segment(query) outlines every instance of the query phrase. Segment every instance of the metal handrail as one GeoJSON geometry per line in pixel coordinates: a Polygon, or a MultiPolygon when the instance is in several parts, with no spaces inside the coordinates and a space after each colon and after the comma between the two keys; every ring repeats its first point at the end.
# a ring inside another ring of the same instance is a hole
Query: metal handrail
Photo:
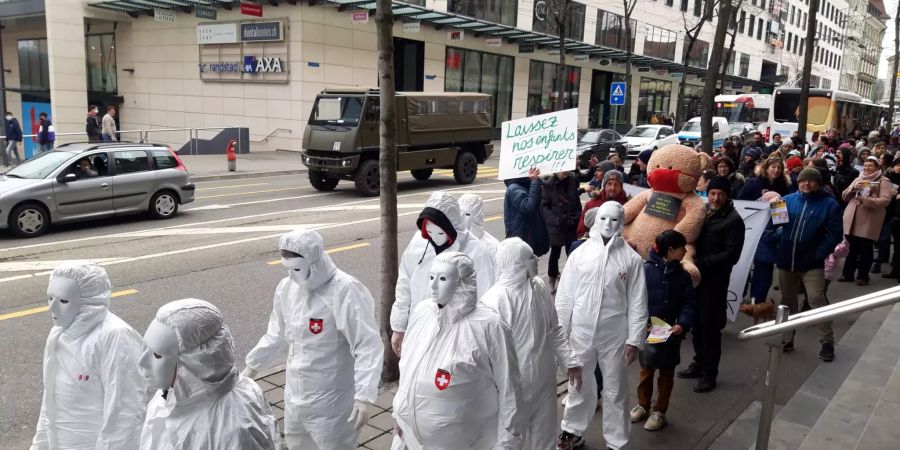
{"type": "Polygon", "coordinates": [[[254,141],[260,143],[268,142],[268,139],[275,135],[277,133],[281,131],[287,131],[287,132],[292,134],[292,130],[287,128],[277,128],[274,130],[262,139],[258,141],[254,141]]]}
{"type": "MultiPolygon", "coordinates": [[[[194,128],[192,129],[191,142],[192,154],[193,152],[193,144],[195,141],[199,141],[199,132],[202,131],[225,130],[232,129],[236,129],[240,130],[241,127],[228,126],[230,127],[208,127],[194,128]]],[[[242,150],[240,135],[240,131],[238,131],[237,148],[236,150],[238,154],[241,154],[242,150]]]]}
{"type": "Polygon", "coordinates": [[[153,129],[148,129],[143,131],[143,136],[140,142],[144,143],[148,141],[149,137],[149,133],[154,132],[165,132],[184,131],[188,131],[189,141],[189,154],[193,155],[194,151],[193,128],[157,128],[153,129]]]}

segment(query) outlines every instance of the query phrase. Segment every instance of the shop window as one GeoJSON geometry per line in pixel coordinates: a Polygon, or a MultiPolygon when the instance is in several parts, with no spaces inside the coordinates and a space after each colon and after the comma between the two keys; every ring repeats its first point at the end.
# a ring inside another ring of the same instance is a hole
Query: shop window
{"type": "Polygon", "coordinates": [[[87,73],[87,87],[89,92],[97,92],[113,94],[117,93],[117,76],[116,63],[115,36],[112,32],[107,34],[89,35],[85,37],[85,42],[87,73]]]}
{"type": "Polygon", "coordinates": [[[490,1],[478,0],[449,0],[448,5],[448,12],[455,13],[491,22],[512,26],[516,26],[516,22],[518,6],[518,0],[494,0],[490,1]]]}
{"type": "MultiPolygon", "coordinates": [[[[493,116],[494,127],[499,128],[502,122],[510,119],[512,102],[512,93],[514,66],[514,61],[513,57],[451,47],[447,47],[445,63],[445,92],[479,92],[491,95],[493,106],[493,116]]],[[[478,108],[478,105],[461,105],[461,108],[478,108]]]]}
{"type": "MultiPolygon", "coordinates": [[[[543,33],[559,36],[557,18],[562,14],[556,6],[557,2],[547,1],[537,3],[534,8],[533,17],[533,31],[543,33]]],[[[586,5],[576,2],[569,2],[565,28],[567,38],[580,41],[584,40],[584,30],[586,9],[586,5]]]]}
{"type": "Polygon", "coordinates": [[[672,91],[672,82],[656,80],[645,78],[641,78],[639,95],[637,119],[637,124],[644,124],[649,123],[651,115],[669,114],[670,102],[672,91]]]}
{"type": "Polygon", "coordinates": [[[578,104],[581,73],[580,68],[568,66],[559,71],[559,65],[537,61],[531,61],[529,71],[529,80],[527,110],[528,116],[552,112],[556,106],[557,99],[561,96],[563,97],[563,109],[576,108],[578,104]],[[564,77],[563,90],[561,94],[557,89],[557,79],[560,75],[564,77]]]}
{"type": "Polygon", "coordinates": [[[698,39],[695,40],[690,52],[688,54],[688,43],[684,43],[684,52],[683,59],[687,65],[700,68],[706,68],[708,63],[709,51],[709,42],[698,39]]]}
{"type": "Polygon", "coordinates": [[[631,20],[631,39],[626,48],[626,33],[624,17],[614,13],[602,10],[598,10],[595,44],[601,46],[623,50],[634,49],[635,35],[637,23],[636,20],[631,20]]]}
{"type": "Polygon", "coordinates": [[[48,58],[47,43],[47,39],[34,39],[30,40],[18,40],[19,73],[20,85],[22,90],[50,90],[49,77],[48,58]]]}
{"type": "Polygon", "coordinates": [[[657,27],[648,25],[646,31],[643,54],[649,56],[674,61],[675,57],[675,50],[677,38],[677,33],[657,27]]]}

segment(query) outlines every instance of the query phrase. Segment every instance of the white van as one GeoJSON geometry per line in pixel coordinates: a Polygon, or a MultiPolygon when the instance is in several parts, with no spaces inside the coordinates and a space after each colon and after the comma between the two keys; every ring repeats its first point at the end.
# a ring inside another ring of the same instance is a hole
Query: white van
{"type": "MultiPolygon", "coordinates": [[[[678,134],[678,139],[680,144],[693,147],[700,145],[701,141],[701,117],[694,117],[684,124],[683,128],[678,134]]],[[[724,117],[713,117],[713,148],[721,147],[729,136],[730,131],[727,119],[724,117]]]]}

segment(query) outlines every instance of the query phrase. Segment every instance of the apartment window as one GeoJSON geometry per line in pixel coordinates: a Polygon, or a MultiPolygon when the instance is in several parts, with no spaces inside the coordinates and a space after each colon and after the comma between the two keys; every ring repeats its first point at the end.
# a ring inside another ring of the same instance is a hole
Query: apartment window
{"type": "Polygon", "coordinates": [[[448,11],[496,23],[512,26],[516,26],[516,22],[518,6],[518,0],[494,0],[490,1],[476,0],[449,0],[448,5],[448,11]]]}
{"type": "Polygon", "coordinates": [[[18,40],[19,73],[21,90],[50,90],[49,78],[47,40],[45,39],[32,39],[30,40],[18,40]]]}
{"type": "Polygon", "coordinates": [[[804,54],[806,46],[805,43],[805,38],[801,38],[800,41],[800,54],[801,56],[804,54]]]}
{"type": "Polygon", "coordinates": [[[668,114],[670,111],[670,101],[672,93],[672,83],[667,81],[661,81],[641,77],[640,84],[637,118],[637,124],[644,124],[648,122],[651,115],[656,114],[668,114]]]}
{"type": "Polygon", "coordinates": [[[750,55],[743,53],[741,53],[739,73],[740,77],[748,77],[749,71],[750,59],[750,55]]]}
{"type": "Polygon", "coordinates": [[[646,56],[650,56],[668,60],[674,61],[675,57],[675,50],[677,38],[677,33],[657,27],[648,25],[646,29],[643,54],[646,56]]]}
{"type": "Polygon", "coordinates": [[[808,13],[803,13],[802,29],[805,31],[807,29],[808,19],[808,13]]]}
{"type": "Polygon", "coordinates": [[[745,11],[741,10],[738,25],[738,32],[740,33],[744,33],[745,31],[745,27],[746,15],[745,11]]]}
{"type": "Polygon", "coordinates": [[[702,4],[703,0],[694,0],[694,4],[693,13],[694,16],[699,17],[701,16],[702,8],[702,4]]]}
{"type": "Polygon", "coordinates": [[[795,6],[791,6],[790,8],[789,23],[794,23],[794,19],[796,10],[795,6]]]}
{"type": "MultiPolygon", "coordinates": [[[[624,17],[617,14],[602,10],[598,10],[595,44],[611,48],[626,50],[626,37],[624,17]]],[[[637,23],[633,18],[631,21],[631,39],[627,46],[631,49],[634,50],[635,34],[637,23]]]]}
{"type": "Polygon", "coordinates": [[[764,20],[761,18],[758,19],[757,28],[757,38],[758,40],[762,40],[764,24],[764,20]]]}
{"type": "Polygon", "coordinates": [[[666,0],[666,5],[670,7],[672,7],[674,3],[674,0],[666,0]]]}
{"type": "Polygon", "coordinates": [[[760,8],[764,10],[766,9],[766,0],[760,0],[760,8]]]}
{"type": "Polygon", "coordinates": [[[107,34],[89,35],[85,37],[87,78],[87,87],[88,91],[114,94],[117,93],[117,72],[115,42],[115,36],[112,32],[107,34]]]}
{"type": "Polygon", "coordinates": [[[512,92],[514,68],[514,57],[451,47],[447,47],[445,65],[445,92],[477,92],[491,94],[493,103],[494,127],[499,128],[501,123],[510,119],[512,100],[512,92]]]}
{"type": "MultiPolygon", "coordinates": [[[[571,2],[568,13],[566,16],[566,37],[570,39],[581,41],[584,39],[584,31],[586,7],[583,3],[571,2]]],[[[556,13],[545,8],[535,7],[533,17],[533,31],[545,33],[553,35],[559,35],[556,22],[554,16],[556,13]]]]}
{"type": "Polygon", "coordinates": [[[750,15],[749,25],[748,30],[748,36],[752,37],[754,33],[756,20],[754,15],[750,15]]]}
{"type": "Polygon", "coordinates": [[[683,61],[689,66],[701,68],[706,68],[707,66],[709,54],[709,42],[698,39],[694,41],[692,48],[688,54],[688,43],[684,43],[684,50],[683,61]]]}
{"type": "Polygon", "coordinates": [[[527,116],[551,112],[555,106],[557,98],[562,95],[564,100],[564,109],[574,108],[578,106],[581,73],[580,68],[568,66],[561,71],[566,80],[564,90],[561,94],[557,90],[557,78],[560,74],[559,65],[537,61],[531,61],[529,71],[529,82],[527,106],[527,116]]]}
{"type": "Polygon", "coordinates": [[[725,73],[728,75],[734,75],[734,65],[735,60],[733,51],[725,50],[725,56],[723,62],[726,68],[725,73]]]}
{"type": "Polygon", "coordinates": [[[688,6],[689,0],[681,0],[680,6],[680,10],[683,12],[689,11],[688,10],[688,6]]]}
{"type": "Polygon", "coordinates": [[[789,33],[786,34],[785,43],[785,47],[786,51],[790,52],[791,50],[792,43],[791,40],[791,34],[789,33]]]}

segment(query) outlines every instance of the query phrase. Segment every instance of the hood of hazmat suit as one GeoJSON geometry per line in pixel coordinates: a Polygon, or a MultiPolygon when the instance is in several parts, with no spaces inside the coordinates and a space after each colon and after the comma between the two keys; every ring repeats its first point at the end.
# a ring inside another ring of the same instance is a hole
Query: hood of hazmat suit
{"type": "Polygon", "coordinates": [[[285,411],[285,434],[300,433],[309,434],[320,449],[356,447],[356,433],[347,421],[355,400],[371,403],[376,402],[382,366],[383,349],[374,314],[374,300],[368,289],[355,278],[338,269],[325,251],[322,237],[316,231],[299,230],[283,235],[279,248],[297,253],[309,260],[310,270],[309,280],[301,285],[287,276],[277,285],[267,331],[246,358],[247,367],[259,371],[286,362],[285,411]]]}
{"type": "Polygon", "coordinates": [[[429,449],[520,449],[522,434],[519,413],[522,393],[516,356],[510,331],[496,312],[477,301],[475,266],[469,256],[456,252],[444,252],[434,261],[456,267],[460,282],[451,299],[442,308],[432,299],[419,303],[411,317],[400,362],[400,381],[394,401],[394,417],[403,434],[402,441],[410,450],[429,449]]]}
{"type": "MultiPolygon", "coordinates": [[[[406,248],[401,257],[395,293],[395,301],[392,308],[390,322],[393,331],[402,332],[406,330],[410,315],[417,305],[428,296],[429,271],[434,260],[438,253],[433,242],[423,237],[421,231],[417,231],[406,248]]],[[[446,192],[440,191],[433,193],[426,203],[423,213],[428,215],[439,214],[443,215],[455,229],[457,236],[449,246],[436,246],[441,248],[440,252],[460,252],[469,256],[475,265],[477,281],[477,292],[479,296],[486,292],[494,282],[494,273],[493,260],[485,244],[466,230],[457,199],[446,192]]]]}
{"type": "Polygon", "coordinates": [[[71,261],[60,264],[51,274],[48,290],[51,310],[58,325],[51,329],[45,345],[43,367],[44,392],[38,423],[31,450],[54,449],[116,449],[131,447],[139,438],[140,425],[143,421],[147,398],[140,372],[136,370],[143,346],[140,335],[124,321],[108,310],[111,288],[109,277],[103,267],[87,261],[71,261]]]}
{"type": "Polygon", "coordinates": [[[169,303],[159,308],[154,321],[173,329],[177,339],[178,351],[174,385],[166,391],[158,390],[149,403],[140,441],[140,450],[197,449],[276,449],[281,444],[274,416],[260,388],[253,380],[241,376],[235,368],[233,339],[220,311],[213,304],[197,299],[184,299],[169,303]]]}
{"type": "Polygon", "coordinates": [[[463,219],[467,226],[469,233],[483,242],[492,258],[496,253],[499,242],[496,238],[486,231],[484,225],[484,212],[483,201],[480,196],[473,194],[465,194],[460,197],[459,202],[461,212],[463,219]]]}

